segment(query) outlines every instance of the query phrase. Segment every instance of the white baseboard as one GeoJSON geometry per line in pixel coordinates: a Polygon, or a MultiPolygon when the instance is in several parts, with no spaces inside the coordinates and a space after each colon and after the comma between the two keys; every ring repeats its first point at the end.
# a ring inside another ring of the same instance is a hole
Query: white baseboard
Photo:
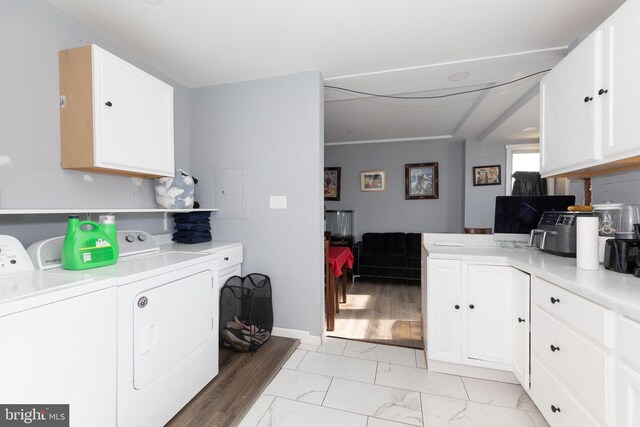
{"type": "Polygon", "coordinates": [[[474,378],[510,383],[519,384],[512,372],[488,368],[457,364],[431,360],[427,360],[427,368],[429,371],[438,372],[474,378]]]}
{"type": "Polygon", "coordinates": [[[273,327],[272,334],[273,336],[277,336],[289,338],[298,339],[304,344],[320,346],[322,342],[322,337],[318,336],[310,335],[308,331],[276,327],[273,327]]]}

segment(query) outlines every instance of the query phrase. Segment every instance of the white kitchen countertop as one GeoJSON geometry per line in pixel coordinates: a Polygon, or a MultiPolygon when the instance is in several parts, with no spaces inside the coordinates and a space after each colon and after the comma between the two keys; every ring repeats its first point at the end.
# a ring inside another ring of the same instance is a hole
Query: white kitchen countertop
{"type": "Polygon", "coordinates": [[[607,270],[601,265],[598,270],[584,270],[576,268],[576,259],[562,257],[542,252],[536,249],[514,248],[501,247],[488,236],[423,233],[424,246],[430,258],[439,259],[455,259],[470,262],[488,262],[511,266],[543,279],[636,321],[640,323],[640,278],[607,270]],[[465,247],[439,246],[434,243],[444,241],[462,241],[465,247]],[[457,236],[464,236],[458,240],[457,236]]]}

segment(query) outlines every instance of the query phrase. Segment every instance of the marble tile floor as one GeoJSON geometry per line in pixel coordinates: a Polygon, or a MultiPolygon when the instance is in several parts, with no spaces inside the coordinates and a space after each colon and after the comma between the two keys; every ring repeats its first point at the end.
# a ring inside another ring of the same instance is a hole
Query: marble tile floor
{"type": "Polygon", "coordinates": [[[451,426],[458,427],[542,427],[548,425],[525,391],[517,385],[430,372],[425,369],[424,353],[420,350],[332,338],[327,338],[323,346],[299,346],[240,423],[239,427],[301,427],[305,426],[384,427],[422,426],[429,427],[451,426]]]}

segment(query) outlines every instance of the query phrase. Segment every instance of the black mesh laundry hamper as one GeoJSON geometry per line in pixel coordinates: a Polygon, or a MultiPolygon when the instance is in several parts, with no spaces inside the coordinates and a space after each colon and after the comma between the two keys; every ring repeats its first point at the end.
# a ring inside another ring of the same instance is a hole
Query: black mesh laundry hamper
{"type": "Polygon", "coordinates": [[[225,347],[244,352],[255,351],[268,341],[271,335],[273,324],[272,296],[270,280],[268,276],[257,273],[253,273],[244,277],[236,276],[229,278],[221,290],[220,299],[220,342],[225,347]]]}

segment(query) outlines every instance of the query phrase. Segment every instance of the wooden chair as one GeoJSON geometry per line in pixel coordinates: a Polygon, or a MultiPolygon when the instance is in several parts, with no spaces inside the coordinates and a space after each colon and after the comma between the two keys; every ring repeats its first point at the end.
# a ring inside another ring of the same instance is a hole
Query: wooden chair
{"type": "Polygon", "coordinates": [[[335,291],[335,296],[331,295],[331,282],[333,279],[333,274],[331,271],[329,259],[329,251],[330,243],[328,239],[324,239],[324,247],[325,287],[324,285],[325,292],[326,306],[327,328],[328,331],[333,331],[334,329],[335,314],[338,310],[338,293],[335,291]]]}
{"type": "Polygon", "coordinates": [[[464,230],[465,234],[492,234],[492,228],[469,228],[465,227],[464,230]]]}

